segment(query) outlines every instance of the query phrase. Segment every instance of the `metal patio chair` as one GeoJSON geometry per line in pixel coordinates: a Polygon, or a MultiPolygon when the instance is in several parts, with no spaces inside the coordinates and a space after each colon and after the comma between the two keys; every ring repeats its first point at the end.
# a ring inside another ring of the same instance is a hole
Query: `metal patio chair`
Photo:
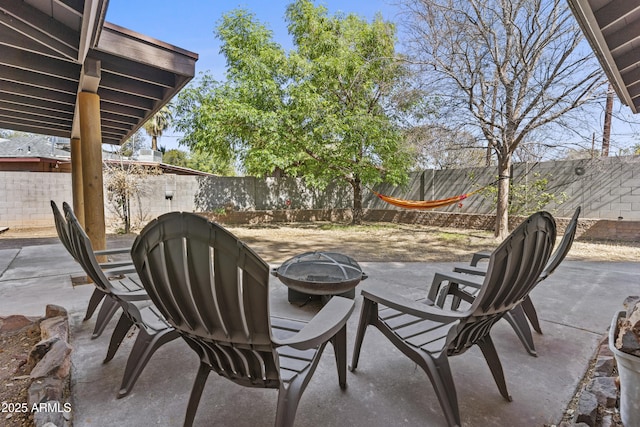
{"type": "Polygon", "coordinates": [[[486,360],[501,394],[506,400],[511,401],[507,388],[501,363],[490,335],[491,328],[503,315],[522,302],[535,285],[551,254],[556,233],[555,222],[552,216],[545,212],[539,212],[530,217],[513,231],[496,249],[490,256],[488,269],[481,288],[475,298],[457,287],[449,287],[448,291],[471,304],[466,310],[448,310],[422,302],[410,300],[386,291],[361,291],[364,298],[354,349],[351,370],[357,369],[361,347],[367,327],[371,325],[379,329],[393,344],[427,373],[449,426],[461,426],[457,397],[448,358],[462,354],[474,345],[478,345],[486,360]]]}
{"type": "MultiPolygon", "coordinates": [[[[441,292],[440,290],[444,282],[464,287],[466,292],[472,295],[476,295],[482,284],[481,279],[486,273],[486,266],[477,267],[478,260],[486,257],[485,252],[479,252],[473,255],[471,266],[454,266],[454,273],[437,273],[434,277],[428,298],[439,306],[444,304],[442,299],[447,295],[447,291],[441,292]],[[436,296],[440,291],[440,297],[436,296]],[[467,275],[477,276],[475,278],[467,275]]],[[[505,319],[510,323],[528,353],[534,356],[537,355],[530,328],[529,323],[537,333],[542,334],[537,312],[530,296],[527,296],[519,306],[515,307],[513,311],[505,315],[505,319]]],[[[551,275],[565,258],[570,250],[576,234],[579,215],[582,207],[578,206],[568,224],[561,240],[538,279],[538,283],[544,280],[551,275]]],[[[455,297],[451,307],[457,308],[461,300],[455,297]]]]}
{"type": "MultiPolygon", "coordinates": [[[[65,203],[62,208],[65,210],[69,233],[69,239],[78,261],[88,276],[99,290],[106,295],[103,304],[122,308],[122,314],[112,334],[104,363],[109,362],[114,356],[120,345],[131,328],[135,327],[139,330],[127,361],[120,389],[117,394],[118,399],[125,396],[131,391],[136,381],[151,357],[160,346],[178,337],[178,333],[168,324],[156,308],[152,305],[146,291],[130,292],[117,285],[122,281],[109,280],[99,265],[95,257],[90,240],[79,223],[69,206],[65,203]]],[[[111,316],[117,310],[111,310],[111,316]]]]}
{"type": "Polygon", "coordinates": [[[145,288],[160,311],[200,358],[200,365],[188,404],[184,425],[192,426],[208,374],[213,371],[237,384],[248,387],[273,388],[279,390],[275,424],[279,426],[292,426],[300,398],[315,370],[327,342],[334,346],[340,388],[346,387],[346,322],[353,310],[354,301],[340,297],[333,297],[311,321],[305,322],[271,316],[269,312],[269,266],[247,246],[221,226],[195,214],[172,211],[147,224],[132,246],[132,258],[145,288]]]}
{"type": "MultiPolygon", "coordinates": [[[[78,259],[69,237],[68,224],[55,202],[51,199],[50,203],[53,211],[54,221],[58,237],[65,248],[77,263],[78,259]]],[[[112,261],[99,263],[100,267],[107,272],[108,275],[119,275],[129,273],[135,273],[135,269],[130,259],[127,261],[112,261]]],[[[84,319],[84,321],[90,319],[105,295],[100,289],[96,288],[91,296],[84,319]]],[[[115,249],[98,250],[93,253],[97,256],[104,256],[129,253],[131,248],[113,248],[115,249]]],[[[132,281],[126,284],[129,291],[139,291],[143,288],[132,281]]],[[[100,335],[102,331],[98,332],[104,321],[96,322],[96,330],[94,330],[94,338],[100,335]]],[[[103,319],[107,316],[106,312],[98,316],[103,319]]],[[[103,309],[108,312],[111,307],[104,306],[103,309]]],[[[107,317],[106,322],[110,320],[111,316],[107,317]]],[[[69,211],[73,214],[72,209],[68,207],[69,211]]]]}

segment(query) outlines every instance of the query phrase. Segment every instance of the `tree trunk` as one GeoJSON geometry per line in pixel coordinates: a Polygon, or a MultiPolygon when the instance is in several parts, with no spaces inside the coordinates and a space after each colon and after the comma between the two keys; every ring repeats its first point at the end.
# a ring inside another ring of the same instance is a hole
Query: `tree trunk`
{"type": "Polygon", "coordinates": [[[612,85],[609,83],[607,94],[605,113],[603,132],[602,153],[602,157],[609,157],[610,139],[611,128],[614,91],[612,85]]]}
{"type": "Polygon", "coordinates": [[[124,213],[124,232],[125,234],[129,234],[131,229],[130,208],[130,201],[128,196],[125,196],[124,199],[123,207],[124,213]]]}
{"type": "Polygon", "coordinates": [[[498,196],[495,227],[495,237],[501,240],[507,237],[509,233],[508,224],[508,205],[511,164],[511,159],[509,155],[506,159],[499,159],[498,172],[499,177],[498,186],[498,196]]]}
{"type": "Polygon", "coordinates": [[[153,135],[151,139],[151,146],[152,150],[157,150],[157,136],[153,135]]]}
{"type": "Polygon", "coordinates": [[[353,211],[352,224],[357,225],[361,225],[363,216],[362,199],[362,187],[360,179],[356,177],[351,183],[353,190],[353,211]]]}

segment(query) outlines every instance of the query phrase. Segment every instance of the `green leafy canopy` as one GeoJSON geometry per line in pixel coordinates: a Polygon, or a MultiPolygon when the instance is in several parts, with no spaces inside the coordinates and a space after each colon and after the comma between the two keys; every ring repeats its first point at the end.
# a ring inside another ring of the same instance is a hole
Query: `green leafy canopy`
{"type": "Polygon", "coordinates": [[[226,82],[216,82],[207,74],[197,84],[182,92],[176,107],[177,128],[185,133],[182,142],[190,147],[208,151],[221,158],[237,158],[248,174],[263,176],[280,170],[291,176],[302,176],[308,183],[322,188],[334,180],[344,180],[354,187],[354,200],[361,197],[361,185],[371,185],[383,181],[398,184],[406,182],[411,163],[397,118],[394,92],[401,86],[405,71],[395,54],[395,27],[378,16],[370,23],[352,14],[329,16],[325,7],[316,7],[310,0],[298,0],[287,6],[286,17],[294,48],[287,52],[272,40],[274,34],[245,10],[235,10],[224,16],[217,26],[216,35],[222,42],[221,50],[227,61],[226,82]]]}

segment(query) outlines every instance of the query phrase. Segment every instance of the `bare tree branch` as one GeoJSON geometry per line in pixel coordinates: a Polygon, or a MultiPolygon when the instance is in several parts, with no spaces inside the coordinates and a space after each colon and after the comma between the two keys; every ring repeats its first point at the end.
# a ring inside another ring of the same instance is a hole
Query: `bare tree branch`
{"type": "MultiPolygon", "coordinates": [[[[412,62],[418,64],[425,82],[434,93],[465,105],[456,114],[448,117],[448,124],[474,128],[486,141],[485,146],[493,150],[497,157],[499,176],[508,177],[513,154],[520,145],[528,143],[536,131],[555,125],[587,105],[598,95],[604,81],[603,74],[592,54],[582,54],[582,34],[564,0],[400,0],[406,14],[405,21],[410,38],[408,46],[412,62]]],[[[508,182],[500,182],[496,235],[506,235],[507,218],[508,182]]]]}

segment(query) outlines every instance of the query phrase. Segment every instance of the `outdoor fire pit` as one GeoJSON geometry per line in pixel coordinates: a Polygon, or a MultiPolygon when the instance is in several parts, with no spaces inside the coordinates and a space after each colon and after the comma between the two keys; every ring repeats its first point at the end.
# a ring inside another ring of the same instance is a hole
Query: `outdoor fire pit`
{"type": "Polygon", "coordinates": [[[289,302],[297,302],[306,301],[316,296],[325,300],[334,295],[344,296],[353,299],[355,295],[355,287],[362,280],[367,278],[358,263],[350,257],[343,254],[332,252],[308,252],[293,257],[286,261],[279,267],[272,269],[271,273],[289,288],[288,296],[289,302]]]}

